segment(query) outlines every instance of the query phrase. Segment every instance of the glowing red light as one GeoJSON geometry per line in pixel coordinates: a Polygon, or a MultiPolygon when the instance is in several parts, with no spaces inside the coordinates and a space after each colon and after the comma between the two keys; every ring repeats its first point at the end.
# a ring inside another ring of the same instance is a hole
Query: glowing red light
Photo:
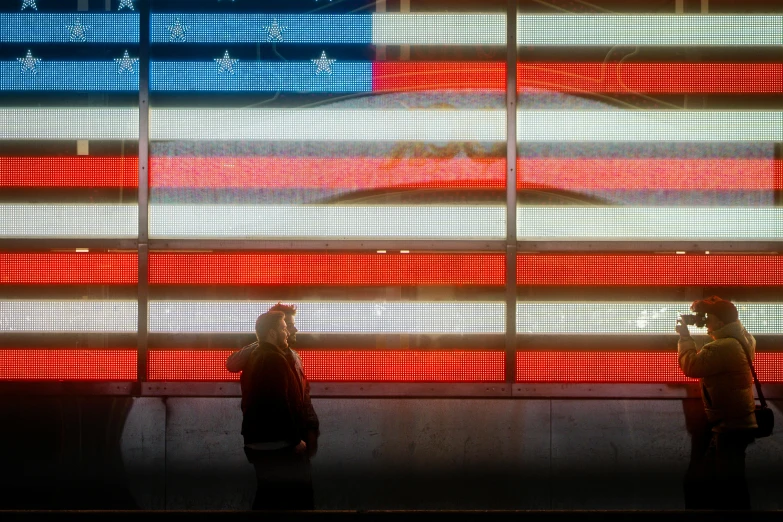
{"type": "Polygon", "coordinates": [[[275,254],[253,253],[150,253],[150,284],[271,284],[368,285],[503,285],[505,276],[505,262],[502,254],[275,254]]]}
{"type": "Polygon", "coordinates": [[[77,156],[75,157],[0,157],[0,187],[53,187],[138,188],[138,156],[115,157],[77,156]]]}
{"type": "Polygon", "coordinates": [[[518,90],[535,89],[563,92],[606,93],[736,93],[740,94],[783,93],[783,63],[758,63],[754,64],[732,63],[519,63],[517,75],[518,90]]]}
{"type": "MultiPolygon", "coordinates": [[[[600,63],[526,63],[518,63],[517,82],[519,91],[533,89],[563,92],[608,93],[783,93],[783,64],[775,63],[600,63]]],[[[374,62],[373,67],[373,91],[460,90],[504,91],[505,87],[505,64],[481,62],[374,62]]]]}
{"type": "Polygon", "coordinates": [[[137,353],[135,349],[97,350],[75,349],[0,349],[0,380],[29,381],[72,380],[97,381],[133,381],[137,379],[137,353]]]}
{"type": "Polygon", "coordinates": [[[517,283],[521,285],[633,285],[658,286],[677,285],[760,286],[783,285],[783,256],[767,255],[644,255],[578,254],[556,255],[541,254],[537,255],[520,255],[517,259],[517,283]]]}
{"type": "Polygon", "coordinates": [[[7,253],[0,253],[0,284],[136,284],[138,279],[138,258],[136,253],[7,253]]]}
{"type": "MultiPolygon", "coordinates": [[[[666,352],[618,352],[518,351],[516,355],[516,382],[574,382],[597,383],[669,383],[690,382],[697,380],[685,377],[679,367],[676,351],[666,352]]],[[[764,352],[756,354],[754,365],[760,381],[772,383],[783,382],[783,353],[764,352]]]]}
{"type": "MultiPolygon", "coordinates": [[[[348,382],[503,382],[505,353],[497,351],[452,351],[330,350],[300,350],[300,354],[306,374],[311,381],[348,382]]],[[[148,355],[148,374],[150,380],[167,381],[216,381],[237,380],[240,376],[229,372],[224,368],[225,360],[232,351],[220,350],[199,351],[189,350],[151,350],[148,355]]]]}
{"type": "MultiPolygon", "coordinates": [[[[200,188],[281,189],[340,189],[361,190],[442,188],[459,189],[505,189],[506,163],[503,157],[453,157],[458,153],[476,151],[462,151],[457,144],[455,149],[443,152],[443,157],[416,157],[419,152],[414,148],[404,151],[401,158],[366,158],[203,157],[171,156],[151,158],[150,184],[153,188],[200,188]]],[[[600,158],[520,158],[518,164],[517,188],[573,190],[588,189],[625,190],[783,190],[783,162],[770,159],[622,159],[600,158]]]]}

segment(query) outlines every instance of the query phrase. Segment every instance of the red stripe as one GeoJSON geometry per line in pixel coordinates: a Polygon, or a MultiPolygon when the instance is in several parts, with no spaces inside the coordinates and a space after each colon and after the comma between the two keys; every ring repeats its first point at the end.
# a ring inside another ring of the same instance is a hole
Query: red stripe
{"type": "MultiPolygon", "coordinates": [[[[697,380],[685,377],[679,368],[676,352],[575,352],[525,351],[516,353],[516,382],[575,382],[598,383],[663,383],[688,382],[697,380]]],[[[783,382],[783,353],[756,353],[754,365],[760,381],[771,383],[783,382]]]]}
{"type": "MultiPolygon", "coordinates": [[[[150,256],[150,284],[267,285],[355,285],[372,286],[395,285],[503,285],[505,280],[505,263],[503,254],[342,254],[190,253],[152,252],[150,256]]],[[[783,286],[783,256],[769,255],[525,254],[517,256],[517,284],[522,285],[625,285],[658,286],[686,285],[697,286],[783,286]]],[[[137,284],[137,255],[131,252],[113,253],[28,253],[0,252],[0,284],[137,284]]]]}
{"type": "Polygon", "coordinates": [[[504,257],[500,254],[281,254],[247,253],[150,253],[150,284],[248,284],[273,285],[284,284],[319,285],[503,285],[505,274],[504,257]]]}
{"type": "MultiPolygon", "coordinates": [[[[783,93],[783,64],[775,63],[742,64],[737,63],[519,63],[517,74],[518,91],[534,89],[569,93],[729,93],[744,94],[783,93]]],[[[462,90],[505,91],[505,64],[494,62],[374,62],[373,67],[373,91],[462,90]]]]}
{"type": "Polygon", "coordinates": [[[0,284],[136,284],[138,280],[138,259],[136,253],[7,253],[0,253],[0,284]]]}
{"type": "Polygon", "coordinates": [[[0,187],[82,187],[105,188],[138,188],[138,156],[116,157],[101,157],[79,156],[77,157],[0,157],[0,187]]]}
{"type": "MultiPolygon", "coordinates": [[[[154,253],[150,253],[150,284],[160,284],[349,285],[503,285],[506,277],[503,254],[278,254],[256,253],[154,253]]],[[[528,254],[517,257],[517,284],[522,285],[634,285],[657,286],[685,285],[700,286],[783,286],[783,256],[769,255],[662,255],[616,254],[528,254]]]]}
{"type": "Polygon", "coordinates": [[[771,255],[639,255],[581,254],[543,255],[520,255],[517,259],[517,282],[521,285],[634,285],[657,286],[685,285],[704,286],[783,286],[783,256],[771,255]]]}
{"type": "Polygon", "coordinates": [[[66,349],[62,350],[42,349],[1,349],[0,354],[0,380],[22,380],[31,381],[64,380],[115,381],[134,381],[137,377],[137,353],[135,349],[99,350],[76,350],[66,349]]]}
{"type": "MultiPolygon", "coordinates": [[[[481,151],[469,144],[456,144],[427,148],[414,144],[400,144],[399,158],[365,158],[203,157],[159,157],[151,159],[151,187],[156,188],[335,189],[369,190],[398,188],[505,189],[506,161],[491,151],[481,151]],[[479,157],[480,154],[492,154],[496,157],[479,157]]],[[[518,160],[518,188],[550,188],[562,190],[596,189],[623,190],[783,190],[783,162],[770,159],[609,159],[605,158],[551,159],[529,158],[518,160]]]]}
{"type": "Polygon", "coordinates": [[[562,92],[583,93],[727,93],[746,94],[783,93],[783,64],[777,63],[746,64],[736,63],[526,63],[519,65],[517,74],[518,90],[537,89],[562,92]]]}
{"type": "MultiPolygon", "coordinates": [[[[336,351],[300,350],[300,354],[306,374],[311,381],[346,382],[503,382],[505,354],[500,351],[399,351],[377,350],[336,351]]],[[[150,380],[165,381],[214,381],[237,380],[240,375],[229,373],[225,368],[225,360],[232,351],[216,350],[204,351],[182,350],[150,350],[148,357],[148,375],[150,380]]]]}

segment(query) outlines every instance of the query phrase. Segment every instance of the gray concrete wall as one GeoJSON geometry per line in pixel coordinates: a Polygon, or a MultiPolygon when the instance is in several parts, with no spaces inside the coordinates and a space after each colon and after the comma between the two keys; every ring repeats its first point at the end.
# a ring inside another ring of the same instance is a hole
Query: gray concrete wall
{"type": "MultiPolygon", "coordinates": [[[[701,408],[699,400],[431,399],[381,398],[313,399],[323,425],[319,451],[313,462],[316,506],[323,509],[683,509],[682,482],[692,451],[694,420],[701,408]]],[[[232,398],[136,398],[132,402],[119,444],[129,491],[140,507],[155,509],[244,509],[251,505],[255,477],[241,450],[239,399],[232,398]]],[[[783,509],[783,435],[779,433],[749,446],[747,469],[755,509],[783,509]]],[[[774,406],[778,420],[783,418],[779,400],[774,406]]]]}

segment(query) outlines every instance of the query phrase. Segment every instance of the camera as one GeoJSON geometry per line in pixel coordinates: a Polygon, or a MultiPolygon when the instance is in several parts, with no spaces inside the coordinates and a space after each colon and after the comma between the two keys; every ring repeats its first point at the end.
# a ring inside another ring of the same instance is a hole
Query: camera
{"type": "Polygon", "coordinates": [[[700,328],[704,327],[706,324],[706,314],[702,313],[697,313],[695,314],[684,314],[680,315],[683,324],[688,325],[693,325],[700,328]]]}

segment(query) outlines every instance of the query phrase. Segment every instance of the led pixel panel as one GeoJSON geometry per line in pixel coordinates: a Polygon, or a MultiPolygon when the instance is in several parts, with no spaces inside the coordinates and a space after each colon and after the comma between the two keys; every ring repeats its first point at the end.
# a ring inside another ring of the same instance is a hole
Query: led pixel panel
{"type": "Polygon", "coordinates": [[[87,300],[1,300],[0,305],[0,333],[49,332],[78,332],[135,333],[138,329],[138,305],[137,301],[87,300]]]}
{"type": "Polygon", "coordinates": [[[0,349],[0,380],[11,381],[135,381],[137,377],[137,353],[135,349],[100,350],[96,349],[84,350],[62,349],[0,349]]]}
{"type": "Polygon", "coordinates": [[[447,206],[425,205],[416,206],[315,205],[180,205],[150,204],[150,237],[159,238],[245,239],[250,238],[345,238],[474,239],[503,238],[505,230],[505,209],[500,206],[447,206]]]}
{"type": "Polygon", "coordinates": [[[535,89],[578,94],[585,93],[734,93],[740,94],[783,93],[783,64],[779,63],[636,63],[632,62],[574,63],[538,62],[538,63],[518,63],[517,80],[518,90],[535,89]]]}
{"type": "Polygon", "coordinates": [[[517,285],[631,285],[654,286],[684,285],[701,286],[783,286],[783,257],[776,255],[658,255],[575,254],[558,255],[517,255],[517,285]]]}
{"type": "MultiPolygon", "coordinates": [[[[504,333],[505,307],[503,302],[388,302],[382,301],[302,302],[297,301],[297,327],[303,332],[318,334],[498,334],[504,333]]],[[[278,302],[222,301],[164,301],[152,300],[149,304],[149,331],[153,333],[237,333],[252,334],[256,318],[278,302]]]]}
{"type": "Polygon", "coordinates": [[[522,46],[736,46],[783,46],[783,16],[771,15],[678,15],[575,14],[541,15],[526,14],[517,16],[517,45],[522,46]]]}
{"type": "Polygon", "coordinates": [[[371,110],[353,109],[227,109],[223,108],[205,109],[189,108],[185,109],[159,108],[150,111],[150,136],[152,140],[260,140],[283,141],[291,140],[356,141],[390,141],[413,140],[452,141],[501,141],[505,139],[505,112],[496,110],[396,110],[375,109],[371,110]]]}
{"type": "Polygon", "coordinates": [[[138,13],[119,12],[97,13],[80,12],[70,13],[22,12],[18,13],[0,13],[0,42],[17,43],[51,43],[70,44],[93,43],[138,43],[140,18],[138,13]]]}
{"type": "Polygon", "coordinates": [[[0,139],[5,140],[138,140],[138,116],[139,112],[137,108],[91,108],[0,108],[0,139]]]}
{"type": "Polygon", "coordinates": [[[117,284],[136,284],[138,280],[138,256],[135,252],[121,253],[74,253],[70,252],[56,253],[26,253],[6,252],[0,254],[0,284],[53,284],[57,285],[88,284],[110,285],[117,284]]]}
{"type": "Polygon", "coordinates": [[[783,140],[783,111],[664,111],[656,110],[630,111],[608,110],[604,111],[582,110],[577,111],[561,110],[526,110],[517,112],[517,141],[585,142],[645,142],[652,141],[675,142],[702,142],[706,141],[727,142],[774,142],[783,140]]]}
{"type": "Polygon", "coordinates": [[[0,204],[0,238],[135,238],[138,234],[138,206],[129,204],[112,205],[108,204],[0,204]]]}
{"type": "Polygon", "coordinates": [[[698,207],[685,208],[581,207],[541,207],[525,206],[517,208],[518,239],[531,240],[654,240],[776,240],[783,237],[783,211],[779,208],[720,208],[698,207]]]}
{"type": "Polygon", "coordinates": [[[299,285],[502,285],[505,281],[505,258],[500,254],[279,254],[253,253],[185,253],[151,252],[150,257],[150,284],[299,285]]]}
{"type": "MultiPolygon", "coordinates": [[[[299,350],[305,373],[310,381],[337,382],[503,382],[505,377],[505,354],[501,351],[422,351],[406,350],[402,351],[382,350],[299,350]]],[[[225,368],[225,361],[232,352],[227,350],[150,350],[148,362],[148,374],[151,381],[221,381],[238,380],[240,374],[228,372],[225,368]]]]}
{"type": "MultiPolygon", "coordinates": [[[[668,352],[582,352],[560,351],[517,351],[516,356],[516,382],[574,382],[597,383],[675,383],[694,382],[698,380],[685,377],[679,367],[676,351],[668,352]]],[[[769,352],[755,354],[754,366],[761,382],[772,383],[783,382],[783,353],[769,352]]]]}
{"type": "MultiPolygon", "coordinates": [[[[614,303],[598,302],[517,302],[517,334],[609,335],[613,334],[632,335],[648,335],[675,334],[674,329],[679,316],[684,313],[689,313],[691,301],[678,303],[646,302],[618,302],[614,303]]],[[[735,302],[741,322],[753,336],[783,333],[783,303],[751,303],[735,302]]],[[[693,333],[706,334],[706,328],[691,327],[693,333]]]]}
{"type": "Polygon", "coordinates": [[[0,187],[52,187],[117,188],[138,188],[138,157],[131,156],[121,157],[81,156],[29,156],[9,157],[0,157],[0,187]]]}

